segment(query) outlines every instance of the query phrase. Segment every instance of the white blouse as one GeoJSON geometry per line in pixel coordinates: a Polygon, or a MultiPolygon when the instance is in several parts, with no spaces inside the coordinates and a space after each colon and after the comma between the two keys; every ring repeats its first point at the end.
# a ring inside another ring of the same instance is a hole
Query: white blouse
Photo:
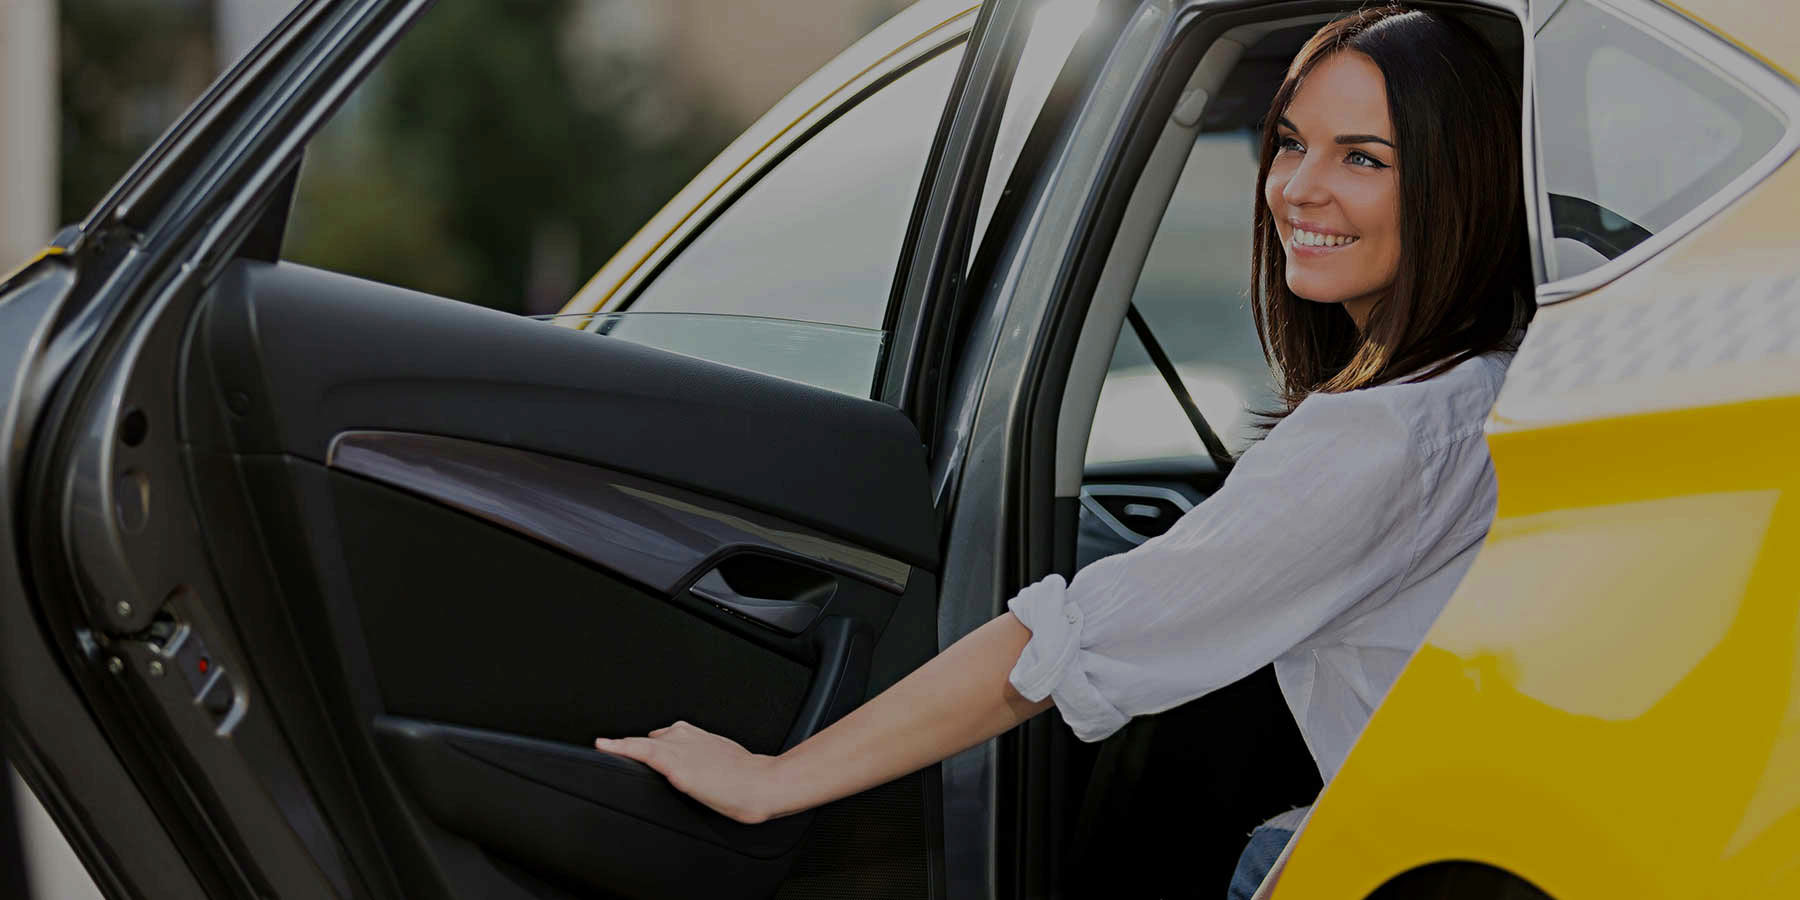
{"type": "Polygon", "coordinates": [[[1079,738],[1093,742],[1118,730],[1131,716],[1164,711],[1236,681],[1273,661],[1279,684],[1324,780],[1331,780],[1362,728],[1471,564],[1496,509],[1496,484],[1482,429],[1513,354],[1493,353],[1464,362],[1434,379],[1310,396],[1242,457],[1221,488],[1163,534],[1127,552],[1094,562],[1067,583],[1055,574],[1022,590],[1007,606],[1033,633],[1009,679],[1019,693],[1033,701],[1049,696],[1079,738]]]}

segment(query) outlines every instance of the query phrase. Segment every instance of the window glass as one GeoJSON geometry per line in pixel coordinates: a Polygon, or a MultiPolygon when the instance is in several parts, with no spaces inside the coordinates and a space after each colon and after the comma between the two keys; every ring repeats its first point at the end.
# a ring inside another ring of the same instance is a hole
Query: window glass
{"type": "Polygon", "coordinates": [[[1783,122],[1750,95],[1679,49],[1583,0],[1568,0],[1548,18],[1537,38],[1537,93],[1542,166],[1555,230],[1556,278],[1579,274],[1629,250],[1717,193],[1773,147],[1782,138],[1783,122]]]}
{"type": "Polygon", "coordinates": [[[630,311],[741,314],[870,329],[881,328],[899,257],[928,156],[963,51],[960,45],[911,70],[840,116],[777,164],[699,232],[629,304],[630,311]]]}
{"type": "Polygon", "coordinates": [[[977,213],[972,246],[978,248],[1013,169],[1055,83],[1075,46],[1092,24],[1098,9],[1097,0],[1043,0],[1032,13],[1033,19],[1029,34],[1020,55],[995,139],[993,153],[977,213]]]}
{"type": "MultiPolygon", "coordinates": [[[[1257,174],[1256,135],[1246,129],[1199,135],[1151,247],[1132,299],[1180,374],[1195,403],[1230,451],[1241,452],[1254,436],[1252,411],[1269,409],[1276,405],[1272,377],[1258,342],[1248,300],[1253,202],[1257,174]]],[[[1206,457],[1206,451],[1165,383],[1127,324],[1122,329],[1098,403],[1087,452],[1087,463],[1184,456],[1206,457]]]]}
{"type": "Polygon", "coordinates": [[[599,334],[857,396],[867,397],[886,335],[879,330],[742,315],[647,312],[599,314],[570,314],[547,317],[555,322],[599,334]]]}

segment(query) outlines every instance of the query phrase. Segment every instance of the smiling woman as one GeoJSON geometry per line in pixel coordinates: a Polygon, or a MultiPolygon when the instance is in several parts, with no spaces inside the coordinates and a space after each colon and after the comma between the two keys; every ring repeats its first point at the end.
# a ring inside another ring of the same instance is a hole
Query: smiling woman
{"type": "Polygon", "coordinates": [[[1434,375],[1483,350],[1504,346],[1531,317],[1531,280],[1516,122],[1519,98],[1491,47],[1454,19],[1419,14],[1393,15],[1391,9],[1365,11],[1322,29],[1298,54],[1273,102],[1261,149],[1263,191],[1256,210],[1253,297],[1259,328],[1281,370],[1287,411],[1314,391],[1339,392],[1381,383],[1426,368],[1434,375]]]}
{"type": "MultiPolygon", "coordinates": [[[[997,617],[838,723],[777,756],[762,756],[686,722],[625,739],[600,738],[599,749],[648,763],[701,802],[745,823],[780,817],[883,783],[1013,727],[1053,705],[1082,741],[1106,739],[1135,716],[1162,712],[1224,687],[1270,664],[1323,780],[1330,781],[1375,707],[1472,561],[1495,510],[1495,484],[1481,430],[1521,331],[1532,315],[1518,142],[1513,132],[1520,104],[1494,54],[1470,28],[1442,14],[1387,7],[1361,11],[1325,26],[1300,50],[1274,99],[1263,133],[1255,217],[1253,302],[1264,349],[1275,364],[1284,402],[1266,436],[1244,453],[1221,488],[1159,536],[1084,567],[1071,581],[1054,574],[1020,591],[997,617]]],[[[1261,828],[1242,860],[1232,896],[1249,897],[1304,817],[1298,812],[1261,828]]]]}

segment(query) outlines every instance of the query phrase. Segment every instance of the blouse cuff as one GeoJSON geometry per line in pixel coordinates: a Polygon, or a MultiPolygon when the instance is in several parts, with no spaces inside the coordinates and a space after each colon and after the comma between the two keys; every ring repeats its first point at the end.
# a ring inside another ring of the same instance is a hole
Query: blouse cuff
{"type": "Polygon", "coordinates": [[[1009,675],[1009,684],[1029,701],[1038,702],[1048,696],[1079,739],[1090,742],[1104,738],[1121,728],[1129,719],[1101,694],[1080,661],[1084,611],[1068,596],[1063,578],[1054,574],[1024,589],[1007,603],[1009,610],[1031,631],[1031,637],[1009,675]]]}

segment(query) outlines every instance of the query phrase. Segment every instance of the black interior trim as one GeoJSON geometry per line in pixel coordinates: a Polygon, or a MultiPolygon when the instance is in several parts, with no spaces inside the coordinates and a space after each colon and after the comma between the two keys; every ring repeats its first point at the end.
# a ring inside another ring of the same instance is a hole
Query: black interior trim
{"type": "Polygon", "coordinates": [[[421,795],[442,791],[466,793],[457,813],[443,820],[453,827],[475,827],[464,815],[488,816],[481,806],[510,802],[503,793],[488,797],[481,791],[487,781],[511,781],[498,775],[482,776],[460,785],[436,781],[435,773],[450,761],[435,757],[466,756],[513,776],[548,787],[583,802],[595,804],[743,855],[767,860],[790,852],[804,834],[807,816],[789,816],[758,825],[744,825],[720,816],[671,788],[663,776],[642,763],[581,746],[384,715],[375,720],[375,730],[384,747],[421,795]]]}
{"type": "Polygon", "coordinates": [[[1652,237],[1651,231],[1590,200],[1563,194],[1550,193],[1548,197],[1555,237],[1576,240],[1610,259],[1614,259],[1652,237]]]}
{"type": "Polygon", "coordinates": [[[241,258],[272,263],[280,259],[301,165],[297,159],[287,173],[277,184],[238,248],[237,253],[241,258]]]}
{"type": "Polygon", "coordinates": [[[674,899],[717,895],[727,885],[732,896],[766,896],[775,889],[793,858],[781,849],[797,845],[811,817],[806,813],[753,827],[730,822],[677,792],[646,767],[589,748],[385,716],[375,721],[376,735],[385,755],[432,818],[452,831],[540,872],[554,872],[602,895],[674,899]]]}
{"type": "Polygon", "coordinates": [[[665,594],[673,594],[681,584],[694,578],[703,564],[726,548],[762,550],[803,557],[816,565],[856,577],[897,594],[905,588],[908,565],[741,507],[639,478],[536,453],[454,438],[391,432],[355,431],[337,436],[328,454],[328,466],[417,494],[545,543],[665,594]]]}
{"type": "Polygon", "coordinates": [[[893,406],[398,288],[301,266],[238,261],[228,268],[213,288],[207,330],[221,391],[244,411],[230,416],[230,440],[241,453],[286,453],[323,463],[333,439],[344,431],[373,428],[448,436],[529,450],[647,477],[771,513],[917,566],[936,568],[938,550],[923,447],[910,421],[893,406]]]}
{"type": "Polygon", "coordinates": [[[832,617],[820,626],[821,657],[813,683],[782,749],[789,750],[858,706],[864,699],[873,648],[867,634],[848,618],[832,617]]]}
{"type": "MultiPolygon", "coordinates": [[[[641,734],[683,719],[763,753],[778,752],[807,701],[826,650],[821,623],[809,634],[789,639],[696,599],[654,593],[576,559],[450,509],[353,476],[333,472],[327,482],[350,579],[349,585],[377,680],[382,712],[580,745],[596,737],[641,734]]],[[[846,580],[838,609],[879,629],[894,605],[893,595],[863,586],[869,597],[850,596],[859,583],[846,580]]]]}

